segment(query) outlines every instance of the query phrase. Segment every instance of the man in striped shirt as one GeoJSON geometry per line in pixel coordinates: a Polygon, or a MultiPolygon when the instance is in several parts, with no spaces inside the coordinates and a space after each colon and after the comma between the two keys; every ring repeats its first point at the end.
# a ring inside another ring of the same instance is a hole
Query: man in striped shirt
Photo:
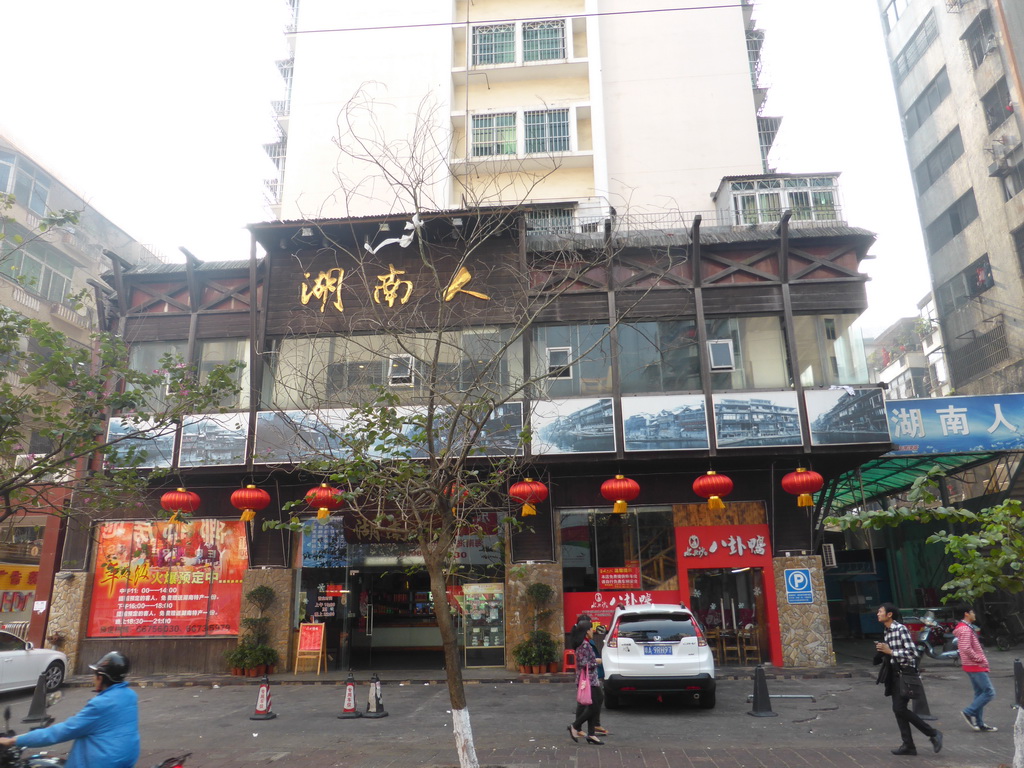
{"type": "Polygon", "coordinates": [[[900,666],[916,669],[917,657],[916,646],[907,627],[896,620],[898,609],[890,603],[884,603],[878,608],[877,615],[878,620],[885,628],[883,641],[875,644],[877,653],[883,655],[883,661],[891,663],[889,680],[886,686],[886,694],[892,697],[892,707],[902,738],[901,746],[890,751],[896,755],[916,755],[911,726],[915,727],[929,738],[936,753],[942,749],[942,733],[925,722],[915,713],[909,709],[909,699],[901,695],[898,677],[900,666]]]}

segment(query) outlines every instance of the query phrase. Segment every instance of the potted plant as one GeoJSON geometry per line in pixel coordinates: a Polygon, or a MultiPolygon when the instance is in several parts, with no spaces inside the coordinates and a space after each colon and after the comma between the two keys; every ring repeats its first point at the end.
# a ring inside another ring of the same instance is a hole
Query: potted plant
{"type": "Polygon", "coordinates": [[[551,664],[557,665],[559,650],[554,637],[549,631],[540,628],[541,623],[552,615],[553,611],[547,607],[554,596],[554,591],[552,587],[542,582],[534,582],[527,587],[526,595],[533,609],[533,629],[530,634],[528,640],[533,649],[533,659],[534,673],[538,674],[550,671],[557,671],[557,666],[552,670],[551,664]]]}
{"type": "Polygon", "coordinates": [[[515,646],[512,650],[513,658],[521,673],[527,673],[531,671],[532,666],[535,662],[536,654],[536,650],[531,640],[527,638],[515,646]]]}
{"type": "Polygon", "coordinates": [[[246,667],[249,648],[245,645],[239,644],[225,653],[225,659],[227,664],[233,675],[239,676],[243,675],[246,667]]]}
{"type": "Polygon", "coordinates": [[[273,671],[279,661],[279,653],[268,644],[270,618],[264,615],[277,597],[272,587],[262,585],[254,588],[245,594],[246,600],[256,608],[258,615],[246,617],[241,620],[241,625],[244,631],[238,645],[226,654],[226,662],[233,672],[240,670],[239,674],[251,676],[259,676],[273,671]]]}

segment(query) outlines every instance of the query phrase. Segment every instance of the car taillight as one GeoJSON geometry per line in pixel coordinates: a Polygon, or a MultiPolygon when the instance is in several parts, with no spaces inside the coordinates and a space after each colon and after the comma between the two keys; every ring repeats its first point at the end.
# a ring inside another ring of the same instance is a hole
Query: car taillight
{"type": "Polygon", "coordinates": [[[697,639],[698,646],[707,646],[708,644],[706,639],[699,625],[694,622],[695,635],[697,639]]]}
{"type": "Polygon", "coordinates": [[[617,648],[618,625],[617,624],[605,641],[605,645],[613,648],[617,648]]]}

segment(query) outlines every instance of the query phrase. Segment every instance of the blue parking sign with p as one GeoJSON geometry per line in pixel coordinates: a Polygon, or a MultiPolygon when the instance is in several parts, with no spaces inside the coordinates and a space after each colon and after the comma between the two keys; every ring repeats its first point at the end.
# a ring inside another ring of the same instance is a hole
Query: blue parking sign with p
{"type": "Polygon", "coordinates": [[[787,603],[792,604],[808,604],[813,603],[813,594],[810,569],[785,569],[784,573],[787,597],[787,603]]]}

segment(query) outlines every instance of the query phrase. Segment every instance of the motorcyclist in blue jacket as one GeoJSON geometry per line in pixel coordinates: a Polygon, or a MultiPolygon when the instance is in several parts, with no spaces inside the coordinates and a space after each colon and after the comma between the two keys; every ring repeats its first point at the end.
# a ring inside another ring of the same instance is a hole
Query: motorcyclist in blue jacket
{"type": "Polygon", "coordinates": [[[125,681],[131,665],[127,657],[116,651],[107,654],[89,668],[94,672],[96,694],[82,710],[64,722],[13,737],[0,737],[0,747],[43,747],[75,739],[65,768],[133,768],[140,754],[140,744],[137,697],[125,681]]]}

